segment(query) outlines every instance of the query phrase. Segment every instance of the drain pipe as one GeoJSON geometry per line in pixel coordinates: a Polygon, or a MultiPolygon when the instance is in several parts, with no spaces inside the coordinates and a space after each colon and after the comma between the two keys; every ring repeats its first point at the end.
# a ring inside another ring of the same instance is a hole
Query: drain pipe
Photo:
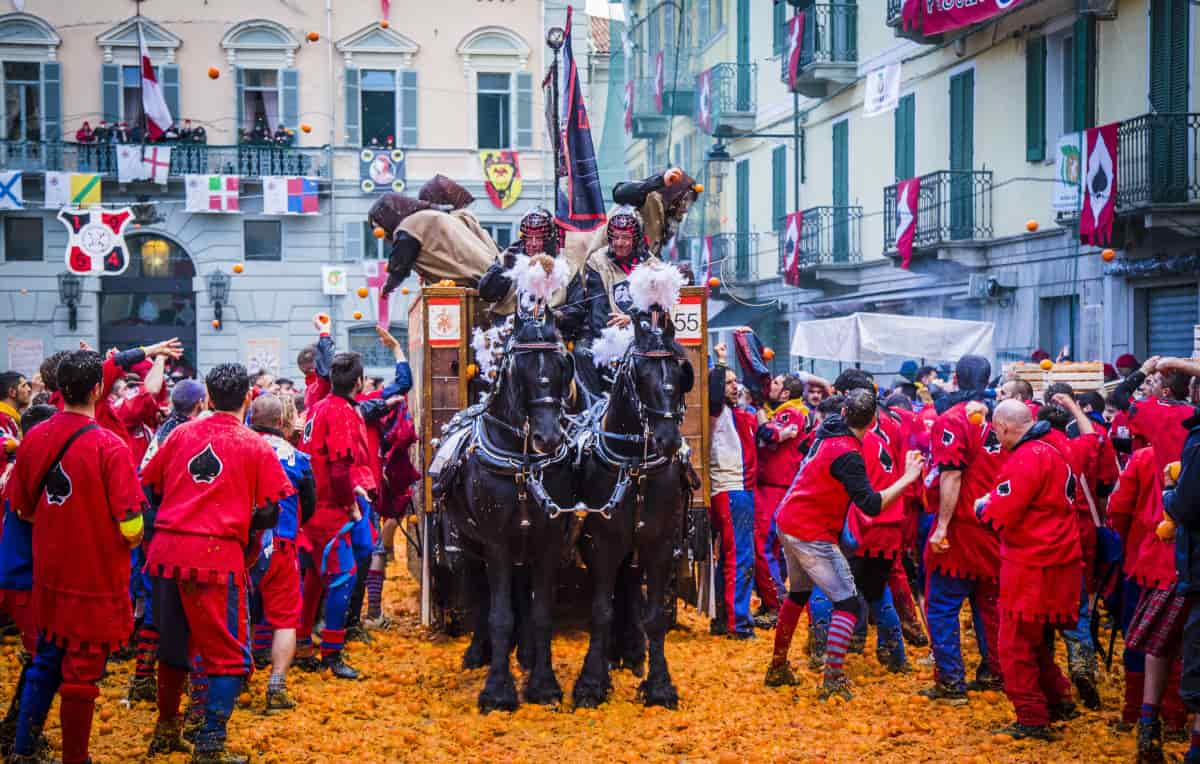
{"type": "MultiPolygon", "coordinates": [[[[326,35],[329,78],[329,144],[327,152],[327,159],[329,171],[329,251],[333,252],[336,248],[336,183],[335,161],[336,131],[336,79],[334,63],[334,49],[332,11],[332,0],[326,0],[326,35]]],[[[343,251],[341,260],[349,260],[348,253],[343,251]]]]}

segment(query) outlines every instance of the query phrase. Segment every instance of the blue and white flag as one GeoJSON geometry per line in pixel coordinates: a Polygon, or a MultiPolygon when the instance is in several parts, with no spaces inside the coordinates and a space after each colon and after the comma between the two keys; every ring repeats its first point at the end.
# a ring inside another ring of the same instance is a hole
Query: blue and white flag
{"type": "Polygon", "coordinates": [[[562,75],[559,79],[559,125],[565,171],[565,188],[559,190],[556,209],[556,217],[560,226],[569,231],[592,231],[604,224],[606,220],[600,177],[586,109],[572,48],[572,7],[568,6],[567,11],[565,44],[562,49],[562,75]]]}
{"type": "Polygon", "coordinates": [[[22,185],[23,171],[0,171],[0,210],[24,209],[22,185]]]}

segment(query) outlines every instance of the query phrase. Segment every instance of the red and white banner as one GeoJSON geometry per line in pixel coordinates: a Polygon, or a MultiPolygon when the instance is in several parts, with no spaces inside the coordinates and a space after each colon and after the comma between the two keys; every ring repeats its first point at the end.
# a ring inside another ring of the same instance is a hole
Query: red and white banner
{"type": "Polygon", "coordinates": [[[920,178],[913,178],[897,183],[896,189],[896,226],[897,248],[901,256],[901,267],[907,269],[910,265],[915,235],[918,219],[918,206],[920,191],[920,178]]]}
{"type": "Polygon", "coordinates": [[[624,93],[625,102],[624,121],[625,132],[632,135],[633,117],[634,82],[631,80],[626,82],[624,93]]]}
{"type": "Polygon", "coordinates": [[[795,287],[800,285],[800,258],[803,215],[802,211],[797,211],[787,215],[785,220],[784,233],[785,270],[784,275],[785,283],[795,287]]]}
{"type": "Polygon", "coordinates": [[[706,69],[697,76],[698,106],[697,123],[701,131],[711,134],[712,130],[712,69],[706,69]]]}
{"type": "Polygon", "coordinates": [[[664,105],[663,101],[664,87],[664,55],[663,51],[659,51],[656,55],[655,66],[654,91],[656,110],[659,114],[663,112],[664,105]]]}
{"type": "Polygon", "coordinates": [[[167,105],[150,58],[149,49],[144,38],[140,22],[137,25],[141,75],[141,87],[147,134],[150,140],[158,140],[172,124],[173,120],[167,105]]]}
{"type": "Polygon", "coordinates": [[[795,90],[802,48],[805,15],[805,11],[798,11],[788,23],[788,86],[791,91],[795,90]]]}
{"type": "Polygon", "coordinates": [[[65,259],[68,270],[78,275],[119,276],[125,271],[129,263],[128,253],[124,237],[124,230],[132,220],[133,216],[129,207],[106,211],[94,207],[86,210],[62,208],[57,217],[67,228],[69,235],[65,253],[65,259]]]}
{"type": "Polygon", "coordinates": [[[904,0],[902,15],[903,25],[906,30],[917,30],[926,36],[957,29],[988,20],[1021,4],[1022,0],[940,0],[904,0]]]}
{"type": "Polygon", "coordinates": [[[1081,242],[1095,246],[1108,245],[1111,241],[1118,181],[1117,174],[1118,122],[1095,128],[1087,129],[1085,139],[1086,153],[1083,160],[1083,207],[1080,218],[1079,229],[1081,242]]]}

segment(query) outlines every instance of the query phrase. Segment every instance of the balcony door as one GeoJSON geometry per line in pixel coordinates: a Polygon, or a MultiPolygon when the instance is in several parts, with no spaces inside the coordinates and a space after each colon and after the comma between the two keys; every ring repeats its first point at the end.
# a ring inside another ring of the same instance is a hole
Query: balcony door
{"type": "Polygon", "coordinates": [[[973,235],[974,225],[974,186],[971,173],[973,169],[973,117],[974,69],[968,69],[950,78],[950,235],[951,240],[971,239],[973,235]]]}
{"type": "Polygon", "coordinates": [[[1186,202],[1188,190],[1188,141],[1189,119],[1184,115],[1188,112],[1189,64],[1188,31],[1191,5],[1173,0],[1152,0],[1150,19],[1150,72],[1149,95],[1152,111],[1151,192],[1154,203],[1186,202]]]}
{"type": "Polygon", "coordinates": [[[833,169],[832,188],[832,202],[833,262],[847,262],[849,258],[849,180],[848,120],[844,120],[833,125],[833,148],[832,165],[833,169]]]}

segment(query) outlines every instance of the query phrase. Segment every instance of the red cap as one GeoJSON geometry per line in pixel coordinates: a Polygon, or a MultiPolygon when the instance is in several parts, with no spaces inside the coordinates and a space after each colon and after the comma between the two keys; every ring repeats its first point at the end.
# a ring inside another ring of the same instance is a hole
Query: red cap
{"type": "Polygon", "coordinates": [[[1044,350],[1039,348],[1034,351],[1031,355],[1032,360],[1036,362],[1040,362],[1042,360],[1050,358],[1050,355],[1044,350]]]}
{"type": "Polygon", "coordinates": [[[1119,356],[1116,360],[1114,365],[1118,368],[1136,368],[1140,366],[1140,363],[1134,355],[1129,353],[1126,353],[1119,356]]]}
{"type": "Polygon", "coordinates": [[[1111,364],[1105,363],[1103,366],[1103,373],[1105,382],[1116,380],[1118,378],[1118,374],[1115,368],[1111,364]]]}

